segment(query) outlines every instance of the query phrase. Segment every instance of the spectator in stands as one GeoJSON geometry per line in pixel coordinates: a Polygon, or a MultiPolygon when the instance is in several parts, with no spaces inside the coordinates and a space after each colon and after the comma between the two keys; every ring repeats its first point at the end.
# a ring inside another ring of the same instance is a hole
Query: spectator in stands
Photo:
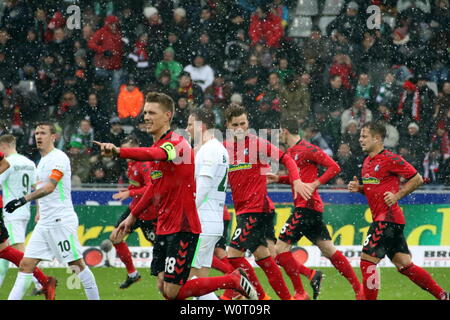
{"type": "Polygon", "coordinates": [[[237,87],[238,91],[242,96],[243,100],[243,105],[247,108],[250,127],[254,127],[255,123],[255,118],[258,112],[259,104],[256,98],[262,93],[263,89],[260,84],[259,79],[260,73],[255,69],[250,68],[248,71],[243,74],[242,79],[243,84],[241,86],[237,87]]]}
{"type": "Polygon", "coordinates": [[[433,92],[428,87],[426,77],[419,75],[416,77],[406,81],[403,85],[403,91],[400,96],[400,100],[396,110],[396,125],[402,135],[406,133],[408,124],[414,121],[419,124],[420,127],[427,128],[431,128],[432,116],[435,104],[435,97],[433,92]]]}
{"type": "Polygon", "coordinates": [[[95,164],[94,164],[89,174],[89,176],[88,183],[95,184],[107,184],[113,182],[108,178],[107,173],[107,171],[104,165],[100,162],[95,164]]]}
{"type": "Polygon", "coordinates": [[[335,156],[335,160],[339,165],[341,169],[340,174],[336,178],[334,184],[341,185],[341,186],[345,185],[350,181],[352,181],[354,176],[358,176],[360,170],[355,164],[358,160],[351,152],[350,147],[348,143],[341,143],[339,146],[338,151],[335,156]]]}
{"type": "Polygon", "coordinates": [[[67,149],[67,153],[69,157],[71,166],[72,176],[72,184],[77,187],[81,186],[82,183],[86,183],[89,178],[90,169],[89,154],[85,151],[85,147],[78,137],[74,137],[70,142],[67,149]]]}
{"type": "Polygon", "coordinates": [[[450,81],[447,81],[443,83],[442,90],[439,94],[436,102],[435,111],[433,115],[433,118],[438,120],[443,120],[447,119],[448,116],[449,118],[450,108],[450,81]]]}
{"type": "Polygon", "coordinates": [[[184,43],[189,42],[182,40],[182,35],[173,26],[169,26],[167,33],[167,40],[165,41],[163,46],[164,50],[170,48],[174,50],[175,60],[179,62],[183,65],[189,64],[190,60],[190,53],[189,47],[184,43]]]}
{"type": "Polygon", "coordinates": [[[133,76],[128,76],[125,83],[121,86],[120,91],[117,102],[117,113],[122,122],[128,124],[133,122],[136,117],[140,114],[144,104],[144,95],[137,86],[135,80],[133,76]]]}
{"type": "MultiPolygon", "coordinates": [[[[169,70],[163,70],[160,74],[158,79],[155,81],[146,86],[143,92],[159,92],[164,93],[170,96],[171,97],[175,97],[176,93],[176,89],[172,89],[170,85],[171,81],[171,77],[170,72],[169,70]]],[[[178,81],[177,84],[178,86],[178,81]]]]}
{"type": "Polygon", "coordinates": [[[334,154],[337,150],[341,142],[341,111],[336,111],[330,112],[322,106],[315,106],[314,109],[315,110],[311,117],[311,121],[314,121],[314,124],[321,129],[322,136],[327,142],[329,146],[333,151],[334,154]]]}
{"type": "Polygon", "coordinates": [[[7,0],[3,2],[5,6],[0,23],[0,27],[7,29],[11,36],[14,41],[20,42],[25,40],[26,35],[27,31],[31,26],[33,14],[31,7],[28,1],[16,0],[7,0]]]}
{"type": "Polygon", "coordinates": [[[398,105],[398,101],[402,89],[395,81],[394,74],[391,72],[387,72],[384,78],[384,81],[377,90],[375,101],[377,104],[386,106],[390,111],[398,105]]]}
{"type": "Polygon", "coordinates": [[[187,127],[187,123],[188,119],[190,113],[193,108],[192,104],[189,102],[189,98],[185,95],[180,95],[175,99],[176,103],[175,110],[175,114],[173,118],[172,125],[173,129],[184,129],[187,127]]]}
{"type": "Polygon", "coordinates": [[[296,119],[300,124],[305,122],[309,120],[311,108],[311,98],[308,85],[310,80],[310,76],[306,73],[299,77],[291,76],[287,77],[286,82],[286,86],[282,88],[280,92],[282,111],[283,116],[289,119],[296,119]]]}
{"type": "Polygon", "coordinates": [[[175,51],[172,47],[168,47],[164,52],[164,56],[163,60],[157,63],[155,71],[155,76],[158,80],[162,71],[167,70],[170,74],[170,87],[173,89],[177,88],[178,84],[178,78],[182,71],[183,71],[183,67],[181,63],[175,60],[174,59],[175,55],[175,51]]]}
{"type": "Polygon", "coordinates": [[[363,160],[365,156],[362,151],[361,148],[359,141],[360,135],[360,131],[358,128],[358,123],[356,120],[352,119],[347,122],[344,133],[342,135],[342,143],[347,143],[350,147],[352,154],[358,159],[358,163],[363,160]]]}
{"type": "Polygon", "coordinates": [[[115,16],[107,16],[104,25],[100,30],[96,31],[88,43],[89,48],[95,52],[94,60],[94,64],[96,68],[96,75],[105,76],[112,80],[112,87],[115,93],[118,94],[122,75],[122,60],[124,52],[124,48],[122,40],[122,34],[119,25],[119,19],[115,16]]]}
{"type": "Polygon", "coordinates": [[[62,93],[61,99],[59,105],[55,111],[55,117],[63,130],[62,137],[65,143],[69,141],[71,134],[75,131],[77,123],[83,118],[82,112],[78,99],[74,93],[70,91],[62,93]]]}
{"type": "Polygon", "coordinates": [[[39,67],[39,62],[43,52],[43,47],[42,42],[38,40],[36,31],[33,29],[28,29],[27,34],[25,41],[17,44],[19,49],[18,50],[18,56],[16,57],[17,65],[22,68],[24,65],[29,64],[36,68],[39,67]]]}
{"type": "Polygon", "coordinates": [[[165,33],[165,27],[162,19],[157,8],[147,6],[149,7],[145,7],[143,12],[144,18],[143,22],[138,26],[137,31],[140,33],[146,33],[149,35],[151,43],[156,50],[155,54],[159,55],[162,51],[162,46],[164,41],[165,33]]]}
{"type": "Polygon", "coordinates": [[[204,31],[200,33],[199,38],[193,39],[195,44],[192,45],[194,53],[195,51],[204,58],[210,65],[212,69],[217,70],[223,67],[223,58],[221,50],[217,44],[211,40],[211,36],[206,32],[204,31]]]}
{"type": "Polygon", "coordinates": [[[294,69],[290,67],[288,59],[286,57],[282,57],[278,60],[278,64],[276,69],[275,70],[283,84],[286,84],[286,79],[288,78],[292,78],[295,74],[295,73],[294,69]]]}
{"type": "Polygon", "coordinates": [[[372,112],[367,108],[365,99],[361,97],[355,97],[353,105],[342,113],[341,120],[341,133],[345,133],[347,125],[348,125],[349,121],[353,119],[357,122],[357,128],[360,129],[362,125],[368,122],[372,121],[373,117],[372,112]]]}
{"type": "Polygon", "coordinates": [[[365,99],[367,103],[367,107],[372,110],[374,110],[374,106],[373,106],[375,98],[375,88],[371,83],[369,76],[367,73],[361,73],[358,77],[358,81],[355,90],[355,92],[354,96],[357,97],[361,97],[365,99]]]}
{"type": "Polygon", "coordinates": [[[342,79],[340,75],[334,75],[330,77],[329,82],[327,87],[321,98],[320,104],[324,110],[331,112],[337,111],[341,114],[348,106],[348,97],[346,93],[342,87],[342,79]]]}
{"type": "Polygon", "coordinates": [[[193,82],[200,87],[204,91],[213,83],[214,79],[214,71],[209,65],[205,63],[205,60],[201,53],[196,53],[193,58],[192,63],[184,68],[184,71],[189,73],[193,82]]]}
{"type": "Polygon", "coordinates": [[[363,38],[363,31],[367,29],[365,23],[358,14],[359,6],[355,1],[350,1],[346,6],[346,11],[340,15],[328,25],[326,29],[328,36],[332,34],[333,30],[337,30],[350,40],[350,42],[354,44],[360,44],[363,38]]]}
{"type": "Polygon", "coordinates": [[[402,136],[399,143],[399,150],[403,148],[409,151],[406,153],[409,155],[411,162],[410,162],[414,167],[418,168],[422,168],[422,164],[424,159],[424,151],[428,151],[429,147],[425,141],[425,138],[419,127],[415,122],[411,122],[408,126],[408,130],[406,135],[402,136]]]}
{"type": "Polygon", "coordinates": [[[389,55],[386,51],[386,46],[383,46],[382,40],[376,37],[375,33],[369,32],[364,32],[364,38],[361,43],[361,51],[360,56],[358,60],[359,71],[368,74],[374,85],[378,85],[382,80],[381,76],[387,71],[388,67],[387,59],[389,59],[389,55]]]}
{"type": "Polygon", "coordinates": [[[114,98],[114,94],[111,87],[105,83],[108,82],[108,78],[104,76],[100,75],[95,75],[92,82],[91,89],[92,93],[95,93],[100,104],[105,107],[106,112],[110,115],[116,112],[116,98],[114,98]]]}
{"type": "Polygon", "coordinates": [[[334,75],[338,75],[341,76],[342,84],[343,89],[345,89],[347,93],[346,94],[350,97],[352,97],[353,82],[356,77],[356,73],[354,72],[352,62],[349,56],[344,54],[338,54],[333,58],[333,63],[329,69],[329,73],[330,77],[334,75]]]}
{"type": "Polygon", "coordinates": [[[314,124],[310,124],[305,127],[304,128],[303,133],[303,137],[307,140],[312,144],[317,146],[320,148],[327,154],[331,157],[333,156],[333,152],[326,141],[322,136],[320,129],[315,125],[314,124]]]}
{"type": "Polygon", "coordinates": [[[122,126],[120,119],[118,117],[114,117],[108,122],[110,123],[110,127],[109,131],[106,135],[105,141],[110,141],[115,145],[120,145],[123,140],[126,136],[125,132],[122,126]]]}
{"type": "Polygon", "coordinates": [[[249,52],[250,47],[247,39],[245,31],[243,29],[239,29],[233,36],[229,35],[229,40],[226,42],[224,54],[224,63],[223,68],[227,75],[234,80],[238,78],[240,69],[249,52]]]}
{"type": "Polygon", "coordinates": [[[71,139],[70,137],[70,142],[75,141],[79,142],[82,144],[84,153],[91,154],[93,146],[94,136],[94,131],[91,125],[90,120],[86,119],[84,119],[80,121],[79,126],[76,130],[76,132],[72,134],[71,139]]]}
{"type": "Polygon", "coordinates": [[[127,66],[127,70],[128,74],[133,74],[135,77],[138,85],[142,87],[147,84],[150,78],[150,58],[148,50],[148,33],[142,33],[138,38],[132,48],[132,52],[128,54],[127,66]]]}
{"type": "Polygon", "coordinates": [[[69,38],[67,36],[64,28],[56,28],[54,31],[53,38],[51,42],[47,44],[47,48],[55,55],[59,62],[63,65],[67,64],[68,65],[72,65],[74,60],[73,54],[74,52],[73,41],[69,38]]]}
{"type": "Polygon", "coordinates": [[[177,95],[181,95],[186,97],[188,102],[193,105],[199,105],[203,103],[203,91],[201,87],[193,82],[191,76],[190,72],[182,72],[179,77],[179,84],[177,90],[177,95]]]}
{"type": "Polygon", "coordinates": [[[105,110],[105,106],[99,101],[95,93],[90,93],[88,97],[87,102],[82,108],[83,117],[89,120],[94,132],[94,139],[98,141],[106,141],[105,136],[107,132],[109,121],[109,113],[105,110]]]}
{"type": "Polygon", "coordinates": [[[266,46],[270,48],[279,48],[281,40],[284,34],[284,31],[282,23],[282,19],[272,12],[270,5],[266,4],[266,5],[258,7],[255,13],[251,17],[249,31],[249,37],[253,46],[260,42],[266,46]]]}
{"type": "Polygon", "coordinates": [[[181,7],[177,7],[173,12],[173,16],[172,20],[170,24],[172,29],[171,30],[174,34],[181,38],[182,45],[188,43],[188,39],[191,35],[190,34],[190,25],[186,15],[186,10],[181,7]]]}
{"type": "Polygon", "coordinates": [[[205,95],[209,95],[212,97],[212,101],[214,105],[222,109],[225,109],[228,102],[231,96],[231,91],[232,89],[229,83],[225,82],[225,79],[222,73],[216,73],[214,79],[213,83],[205,90],[205,95]]]}
{"type": "MultiPolygon", "coordinates": [[[[206,33],[212,37],[212,41],[215,42],[220,41],[221,36],[219,30],[221,30],[220,25],[218,20],[214,17],[210,7],[206,5],[206,6],[202,7],[199,21],[194,23],[191,25],[193,30],[191,38],[198,39],[202,33],[206,33]]],[[[226,32],[221,32],[224,33],[226,32]]]]}

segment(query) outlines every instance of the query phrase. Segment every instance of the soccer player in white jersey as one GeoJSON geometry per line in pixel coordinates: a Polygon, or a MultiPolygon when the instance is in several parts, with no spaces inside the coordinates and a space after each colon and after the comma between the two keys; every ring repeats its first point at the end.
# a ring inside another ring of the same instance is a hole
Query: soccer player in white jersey
{"type": "MultiPolygon", "coordinates": [[[[24,156],[17,153],[16,146],[16,139],[13,135],[5,134],[0,137],[0,151],[3,152],[10,165],[9,169],[0,175],[0,182],[3,192],[3,200],[5,204],[16,198],[24,195],[30,192],[35,183],[36,169],[34,162],[24,156]]],[[[30,218],[30,204],[28,203],[20,208],[13,214],[4,213],[4,222],[9,234],[9,242],[12,247],[22,252],[25,251],[26,228],[30,218]]],[[[1,286],[7,273],[9,265],[9,261],[2,259],[0,261],[0,286],[1,286]]],[[[41,290],[42,286],[34,279],[36,289],[41,290]]]]}
{"type": "MultiPolygon", "coordinates": [[[[208,110],[202,109],[198,109],[191,113],[188,119],[188,125],[186,130],[194,141],[195,159],[196,197],[196,205],[201,223],[202,228],[202,232],[198,240],[197,251],[193,261],[190,277],[207,277],[212,263],[215,247],[222,235],[224,226],[223,219],[223,214],[225,201],[229,160],[228,153],[223,144],[216,139],[213,132],[215,121],[214,113],[208,110]]],[[[213,292],[198,298],[200,300],[219,300],[213,292]]]]}
{"type": "Polygon", "coordinates": [[[30,282],[32,272],[41,260],[52,260],[56,257],[61,263],[68,263],[78,276],[84,287],[88,300],[99,300],[98,290],[94,276],[84,262],[81,251],[81,246],[77,235],[78,225],[78,218],[73,206],[71,198],[71,170],[69,158],[65,153],[54,147],[56,136],[56,130],[53,124],[48,122],[38,123],[35,133],[36,144],[41,156],[37,169],[37,186],[35,191],[17,199],[11,201],[5,205],[5,211],[10,214],[28,202],[39,199],[38,221],[26,248],[24,256],[20,264],[19,272],[16,281],[8,299],[13,300],[22,299],[30,282]]]}

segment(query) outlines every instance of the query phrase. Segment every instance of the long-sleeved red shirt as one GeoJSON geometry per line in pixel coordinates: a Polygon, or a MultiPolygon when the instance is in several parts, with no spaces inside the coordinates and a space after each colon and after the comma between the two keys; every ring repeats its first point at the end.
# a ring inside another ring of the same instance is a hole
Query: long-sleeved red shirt
{"type": "Polygon", "coordinates": [[[233,200],[237,215],[245,213],[270,213],[275,208],[271,200],[268,195],[267,189],[266,174],[269,168],[268,160],[280,161],[285,165],[289,172],[292,181],[299,179],[299,175],[297,167],[293,159],[269,142],[249,133],[244,140],[236,142],[234,139],[225,141],[224,144],[229,154],[230,160],[229,173],[228,175],[232,193],[233,200]]]}
{"type": "Polygon", "coordinates": [[[196,234],[201,234],[201,226],[195,203],[195,195],[196,187],[194,173],[194,154],[189,144],[183,137],[176,134],[171,131],[167,131],[152,147],[146,148],[121,148],[119,157],[143,161],[152,161],[150,174],[152,182],[151,186],[146,189],[141,199],[131,212],[132,215],[138,217],[142,211],[146,210],[148,207],[153,206],[158,217],[156,235],[165,235],[180,232],[190,232],[196,234]]]}
{"type": "MultiPolygon", "coordinates": [[[[338,164],[322,150],[318,147],[302,139],[286,151],[295,161],[300,171],[300,177],[302,182],[309,183],[314,182],[317,178],[321,184],[325,184],[337,175],[341,170],[338,164]],[[319,165],[328,168],[319,178],[318,174],[318,169],[319,165]]],[[[318,212],[323,212],[324,206],[321,197],[316,189],[309,200],[305,200],[299,194],[295,199],[294,203],[296,207],[308,208],[318,212]]],[[[279,183],[290,184],[289,176],[280,176],[279,183]]]]}

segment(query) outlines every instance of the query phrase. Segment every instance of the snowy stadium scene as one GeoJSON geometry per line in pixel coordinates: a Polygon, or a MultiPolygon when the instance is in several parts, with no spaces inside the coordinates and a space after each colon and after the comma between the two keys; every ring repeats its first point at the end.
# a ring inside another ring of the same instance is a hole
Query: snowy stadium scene
{"type": "MultiPolygon", "coordinates": [[[[0,300],[172,300],[165,306],[179,318],[258,315],[262,317],[277,314],[270,300],[310,300],[311,307],[332,300],[450,300],[450,0],[0,0],[0,300]]],[[[290,301],[286,305],[301,306],[307,303],[290,301]]]]}

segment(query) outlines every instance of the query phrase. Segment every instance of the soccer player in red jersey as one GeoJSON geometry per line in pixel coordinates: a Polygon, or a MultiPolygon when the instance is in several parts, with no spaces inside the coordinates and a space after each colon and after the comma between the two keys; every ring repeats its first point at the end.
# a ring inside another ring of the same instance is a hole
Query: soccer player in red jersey
{"type": "MultiPolygon", "coordinates": [[[[299,300],[309,299],[308,294],[304,291],[300,277],[300,273],[306,276],[311,280],[311,285],[314,291],[313,298],[316,299],[319,293],[322,273],[308,268],[297,262],[290,250],[292,246],[305,236],[313,243],[318,246],[322,253],[349,282],[352,286],[358,300],[364,299],[364,293],[360,283],[351,265],[342,253],[334,246],[327,228],[323,221],[322,214],[324,210],[324,205],[317,189],[319,185],[325,184],[342,171],[337,163],[318,147],[300,138],[297,120],[282,119],[281,128],[280,142],[286,144],[289,148],[286,152],[295,160],[300,172],[300,179],[311,186],[315,190],[309,201],[297,196],[295,200],[295,209],[284,225],[276,243],[277,254],[276,259],[277,263],[283,267],[293,283],[296,293],[294,297],[299,300]],[[325,172],[318,177],[319,166],[326,168],[325,172]]],[[[289,176],[280,176],[268,174],[268,182],[290,184],[289,176]]]]}
{"type": "MultiPolygon", "coordinates": [[[[0,258],[7,260],[13,263],[18,267],[24,255],[24,253],[16,249],[9,245],[8,241],[9,235],[3,220],[2,209],[3,211],[3,200],[0,194],[0,258]]],[[[42,290],[47,300],[55,300],[56,279],[52,277],[47,277],[40,269],[36,267],[33,272],[33,276],[42,284],[43,288],[42,290]]],[[[0,174],[7,170],[9,168],[9,164],[2,152],[0,152],[0,174]]]]}
{"type": "Polygon", "coordinates": [[[363,185],[360,185],[356,176],[348,185],[349,192],[359,192],[365,195],[372,213],[373,222],[370,227],[362,250],[360,266],[363,277],[363,283],[366,299],[371,300],[376,300],[380,283],[375,265],[387,255],[399,272],[406,276],[418,286],[432,294],[436,299],[449,300],[449,293],[443,290],[434,280],[429,273],[422,268],[414,264],[403,233],[406,221],[402,209],[398,206],[398,201],[414,191],[423,183],[423,179],[413,166],[406,162],[402,157],[384,149],[383,142],[387,132],[383,125],[375,122],[367,122],[361,129],[359,141],[363,151],[368,154],[363,163],[362,174],[363,185]],[[407,182],[401,186],[401,177],[407,182]]]}
{"type": "Polygon", "coordinates": [[[294,198],[301,196],[307,199],[312,195],[311,187],[301,182],[296,164],[292,158],[267,141],[249,133],[249,124],[246,109],[240,106],[230,106],[226,112],[227,127],[234,135],[224,142],[230,156],[229,183],[231,187],[232,195],[237,217],[237,225],[228,250],[229,261],[235,268],[240,267],[247,272],[258,293],[259,299],[265,299],[265,293],[260,284],[253,269],[244,256],[245,251],[249,250],[255,256],[256,262],[262,269],[268,278],[269,282],[279,297],[284,300],[290,300],[292,297],[286,285],[280,269],[271,255],[268,246],[268,239],[275,240],[274,231],[274,206],[268,195],[266,177],[264,171],[268,169],[268,163],[264,160],[281,161],[288,170],[294,191],[294,198]]]}
{"type": "MultiPolygon", "coordinates": [[[[124,240],[124,233],[119,234],[117,228],[129,215],[131,211],[138,203],[148,186],[151,185],[151,176],[150,178],[151,163],[127,160],[128,170],[129,187],[113,195],[114,199],[123,201],[132,196],[132,201],[126,211],[122,214],[110,236],[112,242],[120,259],[125,265],[128,275],[126,280],[120,285],[120,289],[125,289],[134,283],[140,280],[141,276],[134,266],[131,254],[127,244],[124,240]]],[[[139,216],[131,231],[140,228],[147,240],[153,243],[155,239],[156,223],[156,212],[150,207],[139,216]]],[[[135,136],[128,136],[122,143],[121,148],[128,148],[139,147],[139,142],[135,136]]]]}
{"type": "Polygon", "coordinates": [[[219,277],[198,278],[187,281],[196,249],[201,228],[195,202],[194,154],[189,144],[183,137],[176,134],[170,130],[170,124],[174,114],[174,102],[168,95],[151,92],[147,94],[143,113],[148,132],[152,134],[155,142],[153,146],[148,148],[119,148],[109,143],[95,143],[101,146],[102,155],[109,156],[115,155],[120,157],[142,161],[152,161],[152,169],[151,173],[152,183],[146,190],[140,201],[130,214],[118,227],[120,232],[128,232],[135,222],[140,213],[152,205],[157,213],[157,223],[156,236],[151,269],[153,275],[158,276],[158,288],[167,299],[185,299],[189,297],[201,296],[219,289],[234,289],[251,299],[256,299],[256,292],[242,269],[236,270],[229,274],[219,277]]]}

